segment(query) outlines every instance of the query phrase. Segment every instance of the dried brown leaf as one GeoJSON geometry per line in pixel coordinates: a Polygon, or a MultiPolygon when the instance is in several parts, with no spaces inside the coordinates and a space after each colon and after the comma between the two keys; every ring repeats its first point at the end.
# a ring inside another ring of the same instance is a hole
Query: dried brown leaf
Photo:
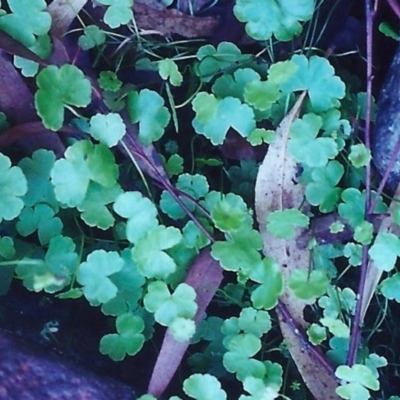
{"type": "Polygon", "coordinates": [[[52,17],[52,21],[51,32],[52,36],[59,38],[66,33],[69,27],[78,14],[87,2],[87,0],[53,0],[51,4],[47,7],[47,11],[49,12],[52,17]]]}
{"type": "MultiPolygon", "coordinates": [[[[282,273],[286,282],[292,271],[299,268],[308,269],[309,261],[309,252],[306,248],[298,246],[297,240],[302,233],[299,229],[295,238],[285,240],[277,238],[266,230],[266,221],[268,214],[274,211],[292,208],[307,211],[307,206],[304,200],[304,188],[297,183],[298,167],[296,163],[288,153],[287,147],[291,125],[298,115],[307,92],[303,92],[289,113],[282,121],[276,131],[276,139],[270,146],[258,173],[255,190],[255,207],[260,230],[263,239],[265,255],[273,258],[281,267],[282,273]]],[[[338,384],[332,369],[317,349],[311,346],[300,332],[306,325],[303,314],[304,308],[307,303],[298,299],[286,287],[277,308],[278,318],[281,330],[291,355],[304,381],[317,400],[338,399],[335,390],[338,384]]]]}
{"type": "MultiPolygon", "coordinates": [[[[363,294],[361,308],[361,317],[360,321],[363,321],[368,308],[377,286],[381,278],[382,274],[382,269],[378,268],[372,260],[370,260],[368,266],[368,267],[363,294]]],[[[389,208],[388,215],[382,222],[379,228],[378,233],[392,233],[399,237],[400,237],[400,229],[398,225],[394,222],[393,218],[393,214],[396,207],[398,207],[398,200],[400,197],[400,184],[399,184],[394,195],[394,199],[391,203],[389,208]]]]}
{"type": "Polygon", "coordinates": [[[193,38],[211,36],[219,23],[218,18],[212,16],[208,17],[199,17],[187,15],[175,9],[166,9],[154,8],[140,2],[135,2],[134,9],[135,20],[139,28],[145,30],[156,31],[165,36],[168,36],[172,34],[178,34],[186,38],[193,38]]]}

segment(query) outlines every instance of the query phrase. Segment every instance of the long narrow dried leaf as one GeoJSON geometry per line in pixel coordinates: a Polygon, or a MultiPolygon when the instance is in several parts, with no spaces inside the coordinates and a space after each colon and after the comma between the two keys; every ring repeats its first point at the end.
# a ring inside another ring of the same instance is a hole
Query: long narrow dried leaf
{"type": "MultiPolygon", "coordinates": [[[[299,249],[295,239],[289,240],[279,239],[266,230],[266,221],[268,214],[274,211],[290,208],[299,209],[303,203],[304,197],[304,188],[295,181],[298,174],[298,165],[288,153],[287,146],[291,124],[297,116],[304,100],[306,92],[304,92],[297,101],[289,113],[282,121],[276,131],[276,140],[270,145],[266,156],[259,169],[255,189],[255,207],[260,231],[263,238],[265,255],[273,258],[281,265],[283,274],[287,279],[293,269],[304,268],[308,267],[309,255],[307,250],[299,249]]],[[[285,291],[282,300],[287,306],[292,316],[299,324],[303,325],[303,309],[305,304],[293,296],[289,291],[285,291]]]]}
{"type": "MultiPolygon", "coordinates": [[[[366,313],[377,286],[381,278],[383,270],[377,267],[374,262],[370,260],[368,267],[365,283],[364,291],[362,299],[361,310],[361,324],[364,319],[366,313]]],[[[392,201],[389,208],[388,216],[382,222],[379,229],[378,233],[392,233],[400,237],[400,229],[398,225],[394,222],[393,217],[395,208],[398,207],[398,200],[396,200],[400,198],[400,183],[397,187],[394,197],[395,200],[392,201]]]]}
{"type": "MultiPolygon", "coordinates": [[[[307,269],[309,262],[309,251],[305,248],[300,248],[297,244],[297,240],[301,233],[300,229],[293,239],[278,239],[266,230],[266,223],[267,215],[274,211],[293,208],[305,211],[307,207],[304,203],[304,188],[297,183],[298,167],[296,163],[288,153],[287,147],[291,125],[298,114],[305,98],[306,92],[303,92],[289,113],[282,121],[276,131],[277,138],[269,148],[266,156],[260,167],[257,178],[255,190],[255,207],[260,229],[263,239],[265,255],[273,258],[281,267],[286,282],[293,269],[307,269]]],[[[306,303],[298,299],[286,288],[280,299],[280,303],[277,308],[278,319],[283,336],[287,344],[292,357],[304,381],[317,400],[338,399],[335,390],[338,385],[332,369],[316,349],[309,344],[298,332],[307,325],[302,314],[306,303]]]]}
{"type": "MultiPolygon", "coordinates": [[[[202,250],[194,262],[185,280],[186,283],[193,287],[196,292],[196,300],[198,305],[198,309],[194,319],[197,327],[204,317],[206,309],[221,283],[223,276],[221,267],[218,262],[211,257],[209,247],[202,250]]],[[[177,342],[172,335],[167,329],[163,342],[162,347],[153,370],[148,389],[148,393],[158,398],[160,397],[167,387],[175,373],[189,345],[189,342],[177,342]]]]}

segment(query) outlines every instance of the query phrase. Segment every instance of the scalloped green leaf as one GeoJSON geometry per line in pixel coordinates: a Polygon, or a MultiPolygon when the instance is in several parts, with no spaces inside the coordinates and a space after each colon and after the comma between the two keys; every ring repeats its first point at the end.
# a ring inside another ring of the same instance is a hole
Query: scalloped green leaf
{"type": "Polygon", "coordinates": [[[46,11],[47,3],[43,0],[8,0],[8,6],[10,7],[11,13],[0,15],[0,29],[6,32],[15,39],[28,47],[32,46],[35,42],[37,36],[45,35],[50,30],[51,24],[51,15],[46,11]]]}
{"type": "Polygon", "coordinates": [[[147,232],[147,234],[139,239],[132,251],[133,260],[137,263],[140,273],[147,278],[154,278],[165,279],[176,270],[177,266],[173,258],[165,251],[178,244],[182,239],[182,234],[177,228],[171,227],[165,228],[167,227],[161,225],[147,232]]]}
{"type": "Polygon", "coordinates": [[[36,80],[39,89],[35,94],[35,107],[45,126],[49,129],[56,131],[62,127],[64,119],[64,110],[65,106],[87,107],[91,100],[91,86],[90,82],[84,75],[80,69],[73,65],[66,64],[59,68],[53,65],[46,67],[37,75],[36,80]]]}
{"type": "Polygon", "coordinates": [[[395,274],[383,280],[380,285],[381,292],[386,298],[390,300],[394,300],[399,303],[400,303],[400,273],[395,273],[395,274]]]}
{"type": "Polygon", "coordinates": [[[71,238],[62,236],[56,236],[51,239],[46,253],[44,259],[34,259],[24,258],[17,264],[16,273],[23,281],[24,286],[30,290],[39,291],[44,290],[49,293],[53,293],[60,290],[65,287],[70,283],[72,274],[75,273],[79,260],[78,255],[75,251],[75,245],[71,238]]]}
{"type": "Polygon", "coordinates": [[[23,200],[20,198],[25,195],[28,189],[28,186],[26,178],[20,167],[15,166],[11,166],[11,162],[8,157],[0,153],[0,222],[3,220],[11,220],[18,216],[24,205],[23,200]]]}
{"type": "Polygon", "coordinates": [[[289,287],[296,297],[303,300],[312,300],[323,295],[327,290],[330,281],[325,272],[321,270],[314,270],[309,273],[307,270],[298,269],[293,271],[289,279],[288,284],[289,287]]]}
{"type": "Polygon", "coordinates": [[[281,85],[282,91],[286,93],[307,90],[313,112],[323,112],[340,105],[339,100],[345,96],[345,86],[339,77],[334,75],[334,69],[325,57],[313,56],[308,59],[305,55],[294,55],[291,60],[298,66],[297,72],[287,81],[281,85]]]}
{"type": "Polygon", "coordinates": [[[208,374],[193,374],[183,382],[183,389],[186,394],[187,395],[194,399],[201,400],[226,400],[227,396],[226,392],[222,389],[220,383],[216,377],[208,374]]]}
{"type": "Polygon", "coordinates": [[[103,18],[105,23],[114,29],[118,28],[122,25],[127,25],[133,18],[132,5],[133,7],[133,0],[95,0],[100,4],[108,6],[103,18]]]}
{"type": "Polygon", "coordinates": [[[267,219],[267,224],[266,229],[271,233],[277,237],[283,239],[289,239],[294,237],[296,233],[296,229],[299,227],[304,228],[308,226],[309,222],[309,217],[304,214],[300,211],[296,209],[286,209],[284,210],[279,210],[269,213],[267,219]]]}
{"type": "Polygon", "coordinates": [[[18,165],[21,169],[26,177],[28,185],[28,190],[23,199],[26,206],[33,206],[38,203],[44,203],[49,205],[56,211],[58,211],[59,205],[55,197],[54,188],[50,181],[50,173],[56,159],[54,152],[43,149],[39,149],[32,154],[31,158],[27,157],[21,160],[18,165]]]}
{"type": "Polygon", "coordinates": [[[100,353],[107,355],[115,361],[120,361],[124,359],[126,355],[134,355],[140,351],[145,341],[145,337],[142,333],[145,326],[142,318],[136,315],[132,315],[130,312],[116,317],[116,324],[117,334],[110,334],[103,336],[100,342],[100,353]]]}
{"type": "Polygon", "coordinates": [[[157,210],[153,202],[144,196],[139,192],[124,192],[119,195],[115,202],[113,207],[115,212],[121,216],[128,219],[126,227],[126,232],[127,238],[131,243],[135,243],[148,234],[148,232],[152,230],[158,226],[157,214],[157,210]]]}
{"type": "Polygon", "coordinates": [[[228,42],[220,42],[216,48],[210,44],[203,46],[197,51],[196,56],[199,61],[196,72],[203,82],[210,82],[214,77],[216,75],[222,72],[227,73],[229,69],[236,68],[240,65],[250,61],[252,56],[248,55],[243,55],[238,47],[234,43],[228,42]]]}
{"type": "Polygon", "coordinates": [[[264,377],[265,373],[265,366],[261,361],[251,358],[253,356],[261,350],[261,342],[259,338],[250,333],[242,333],[231,338],[226,346],[228,350],[223,357],[223,364],[227,371],[237,374],[239,379],[242,380],[248,376],[252,376],[260,378],[264,377]]]}
{"type": "Polygon", "coordinates": [[[311,173],[312,182],[307,185],[305,194],[308,202],[314,206],[319,206],[319,210],[324,213],[332,212],[340,198],[342,190],[336,186],[341,179],[344,173],[344,166],[335,160],[328,162],[325,166],[313,169],[311,173]]]}
{"type": "Polygon", "coordinates": [[[109,276],[121,270],[124,265],[124,261],[117,252],[107,252],[103,250],[96,250],[87,256],[87,260],[80,265],[77,275],[77,280],[82,286],[83,293],[89,302],[93,305],[97,305],[101,303],[106,303],[116,296],[118,291],[114,283],[110,280],[109,276]]]}
{"type": "Polygon", "coordinates": [[[264,309],[269,310],[275,307],[281,294],[283,293],[283,276],[279,265],[273,260],[269,258],[264,258],[261,264],[257,264],[252,270],[249,277],[254,281],[261,284],[251,292],[251,298],[253,306],[257,309],[264,309]]]}
{"type": "Polygon", "coordinates": [[[63,224],[59,217],[55,217],[55,212],[48,204],[38,204],[32,208],[28,207],[24,208],[19,217],[16,227],[19,234],[25,237],[36,231],[38,231],[39,242],[43,245],[50,243],[51,238],[61,234],[62,232],[63,224]]]}
{"type": "Polygon", "coordinates": [[[170,292],[165,282],[161,281],[155,281],[150,283],[143,301],[146,309],[150,312],[154,313],[154,316],[157,322],[164,326],[170,326],[176,318],[181,317],[181,318],[192,319],[197,311],[196,293],[192,287],[185,283],[180,283],[172,294],[170,292]]]}
{"type": "Polygon", "coordinates": [[[76,207],[81,213],[81,218],[88,226],[95,227],[105,230],[108,229],[114,225],[115,219],[108,207],[111,203],[115,201],[117,197],[122,191],[121,187],[117,184],[110,187],[105,187],[95,182],[90,182],[88,189],[85,195],[85,199],[76,207]]]}
{"type": "Polygon", "coordinates": [[[373,244],[370,248],[368,252],[375,264],[376,268],[386,271],[389,271],[393,269],[396,263],[398,255],[400,257],[400,239],[395,235],[391,233],[382,232],[377,235],[373,244]]]}
{"type": "Polygon", "coordinates": [[[65,159],[60,159],[55,162],[50,174],[56,197],[59,202],[69,207],[75,207],[81,204],[84,200],[87,194],[90,182],[93,181],[107,188],[115,187],[118,174],[118,169],[113,155],[108,147],[102,144],[96,145],[86,140],[81,140],[68,147],[64,155],[65,159]]]}
{"type": "Polygon", "coordinates": [[[106,36],[103,30],[101,30],[98,26],[94,25],[89,25],[84,27],[84,34],[79,37],[78,42],[79,46],[85,51],[89,50],[104,43],[106,39],[106,36]]]}
{"type": "Polygon", "coordinates": [[[127,102],[127,108],[130,119],[132,123],[139,123],[139,139],[143,144],[148,145],[162,137],[164,133],[165,128],[168,124],[170,120],[170,114],[168,110],[164,105],[164,100],[157,92],[146,89],[144,89],[139,92],[132,91],[128,93],[127,102]]]}
{"type": "Polygon", "coordinates": [[[249,36],[257,40],[269,40],[273,34],[279,41],[288,41],[301,33],[302,29],[301,23],[309,20],[313,14],[315,5],[313,0],[301,0],[294,2],[290,0],[237,0],[234,9],[234,13],[238,20],[246,23],[246,31],[249,36]]]}
{"type": "Polygon", "coordinates": [[[260,81],[261,78],[258,72],[251,68],[239,68],[232,74],[225,74],[218,78],[215,82],[212,87],[212,92],[219,98],[224,98],[229,96],[237,98],[244,102],[244,96],[246,85],[254,81],[260,81]]]}
{"type": "Polygon", "coordinates": [[[126,128],[124,123],[120,115],[115,113],[111,113],[107,114],[97,114],[90,118],[90,133],[93,138],[103,143],[109,147],[113,147],[122,139],[126,132],[126,128]]]}
{"type": "Polygon", "coordinates": [[[176,64],[173,60],[166,58],[158,62],[159,72],[161,78],[165,80],[169,80],[170,82],[173,86],[180,86],[183,80],[183,77],[181,73],[180,73],[176,64]]]}
{"type": "Polygon", "coordinates": [[[233,127],[242,137],[248,137],[256,127],[255,122],[255,118],[253,110],[246,104],[242,104],[239,99],[232,97],[226,97],[220,100],[215,98],[214,94],[206,94],[203,92],[197,94],[192,103],[196,116],[193,120],[192,124],[197,133],[204,135],[215,145],[222,144],[229,129],[233,127]],[[204,117],[204,109],[210,110],[207,118],[204,117]],[[209,103],[213,103],[215,108],[211,111],[209,107],[209,103]]]}
{"type": "Polygon", "coordinates": [[[315,114],[309,113],[293,122],[290,129],[290,140],[288,146],[290,153],[296,161],[311,167],[322,167],[326,165],[329,159],[333,159],[338,153],[338,149],[337,144],[333,138],[327,137],[317,137],[319,132],[322,127],[322,121],[321,117],[315,114]],[[307,147],[307,151],[303,150],[307,147]]]}

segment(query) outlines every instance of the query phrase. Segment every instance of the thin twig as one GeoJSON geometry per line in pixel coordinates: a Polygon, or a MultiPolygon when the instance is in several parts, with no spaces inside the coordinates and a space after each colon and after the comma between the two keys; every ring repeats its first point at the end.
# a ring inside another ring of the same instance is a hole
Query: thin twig
{"type": "MultiPolygon", "coordinates": [[[[362,251],[362,261],[355,314],[352,323],[349,347],[346,363],[348,365],[353,365],[356,361],[358,348],[360,341],[361,319],[361,309],[363,301],[368,265],[368,246],[364,244],[362,251]]],[[[377,5],[377,2],[374,3],[374,8],[372,9],[370,0],[365,0],[366,24],[367,73],[367,102],[366,113],[365,144],[368,150],[370,148],[371,116],[372,84],[373,77],[372,72],[372,53],[373,31],[373,23],[377,5]]],[[[366,166],[366,187],[365,218],[367,222],[370,218],[369,213],[371,201],[371,166],[370,163],[366,166]]]]}

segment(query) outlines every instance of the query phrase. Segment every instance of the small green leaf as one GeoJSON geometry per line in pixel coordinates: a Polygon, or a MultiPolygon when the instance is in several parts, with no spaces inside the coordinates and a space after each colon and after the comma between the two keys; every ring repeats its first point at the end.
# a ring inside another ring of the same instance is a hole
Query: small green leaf
{"type": "Polygon", "coordinates": [[[169,329],[173,336],[176,341],[181,342],[187,342],[192,338],[196,331],[196,327],[195,323],[192,319],[177,317],[169,324],[169,329]]]}
{"type": "MultiPolygon", "coordinates": [[[[29,47],[29,49],[43,59],[46,59],[50,56],[52,48],[51,40],[49,35],[43,35],[38,37],[33,45],[29,47]]],[[[36,75],[39,69],[39,64],[36,62],[18,56],[14,56],[14,65],[21,70],[22,75],[26,77],[32,77],[36,75]]]]}
{"type": "Polygon", "coordinates": [[[328,162],[328,160],[334,158],[338,153],[337,145],[333,138],[325,137],[316,137],[322,126],[322,119],[318,115],[309,113],[303,116],[302,119],[297,119],[292,125],[290,131],[290,139],[288,147],[291,154],[297,162],[303,163],[308,166],[313,167],[324,167],[328,162]],[[307,147],[307,151],[303,150],[307,147]]]}
{"type": "Polygon", "coordinates": [[[245,101],[253,107],[261,111],[264,111],[270,108],[277,100],[280,94],[279,86],[275,82],[267,81],[253,80],[247,84],[245,88],[244,95],[245,101]]]}
{"type": "Polygon", "coordinates": [[[117,295],[117,288],[110,279],[109,276],[119,271],[123,268],[124,262],[117,252],[107,252],[103,250],[97,250],[88,255],[87,261],[80,264],[77,276],[77,280],[83,287],[82,289],[85,296],[92,305],[96,305],[107,302],[117,295]]]}
{"type": "Polygon", "coordinates": [[[114,211],[123,217],[128,219],[126,227],[126,232],[127,238],[131,243],[135,243],[148,234],[148,232],[152,230],[158,226],[157,215],[157,210],[152,201],[145,197],[139,192],[126,192],[120,194],[115,201],[114,206],[114,211]]]}
{"type": "Polygon", "coordinates": [[[302,30],[301,22],[307,21],[312,17],[314,10],[314,1],[310,0],[302,0],[294,3],[289,0],[272,1],[270,0],[237,0],[234,9],[234,13],[238,20],[246,23],[246,31],[249,36],[257,40],[269,40],[273,34],[279,41],[289,41],[295,36],[300,34],[302,30]]]}
{"type": "Polygon", "coordinates": [[[378,234],[373,244],[368,253],[374,262],[377,268],[385,271],[389,271],[393,269],[395,265],[397,258],[400,254],[400,239],[395,235],[391,233],[387,233],[383,232],[378,234]]]}
{"type": "Polygon", "coordinates": [[[91,182],[86,193],[85,198],[76,208],[81,212],[81,217],[88,226],[95,227],[105,230],[113,226],[115,221],[114,217],[107,207],[110,204],[115,201],[115,200],[122,190],[118,184],[110,187],[105,187],[95,182],[91,182]]]}
{"type": "Polygon", "coordinates": [[[127,25],[133,18],[132,5],[133,7],[133,0],[95,0],[100,4],[108,6],[103,18],[105,23],[114,29],[119,27],[122,25],[127,25]]]}
{"type": "Polygon", "coordinates": [[[98,140],[102,143],[106,144],[108,147],[112,147],[116,145],[122,138],[126,132],[126,128],[124,123],[120,115],[115,113],[110,113],[106,115],[102,114],[97,114],[90,118],[90,133],[93,138],[98,140]]]}
{"type": "Polygon", "coordinates": [[[215,75],[222,72],[226,73],[229,68],[234,68],[249,61],[250,61],[250,55],[243,55],[238,47],[234,43],[228,42],[220,42],[217,48],[211,45],[201,46],[196,55],[199,62],[196,73],[201,78],[203,82],[209,82],[213,79],[215,75]]]}
{"type": "Polygon", "coordinates": [[[127,100],[127,108],[130,119],[132,123],[139,123],[139,139],[143,144],[148,145],[162,137],[165,128],[168,124],[170,119],[170,115],[167,108],[165,107],[163,98],[157,93],[148,89],[144,89],[139,92],[130,91],[127,100]]]}
{"type": "Polygon", "coordinates": [[[240,271],[246,275],[249,276],[255,268],[260,268],[262,264],[261,259],[260,250],[262,247],[262,240],[259,233],[257,231],[249,229],[243,229],[232,234],[232,238],[225,241],[218,241],[213,244],[211,253],[214,258],[219,261],[224,269],[230,271],[240,271]]]}
{"type": "Polygon", "coordinates": [[[118,91],[121,87],[122,86],[122,82],[118,79],[118,77],[116,73],[112,71],[101,71],[100,74],[98,81],[99,84],[102,89],[114,92],[118,91]]]}
{"type": "Polygon", "coordinates": [[[144,324],[143,319],[130,313],[126,313],[117,317],[116,324],[117,334],[108,334],[101,338],[99,351],[103,354],[108,355],[115,361],[120,361],[124,359],[126,355],[136,355],[143,346],[145,339],[142,333],[144,329],[144,324]]]}
{"type": "Polygon", "coordinates": [[[102,144],[96,145],[86,140],[82,140],[75,143],[67,148],[64,159],[57,160],[54,165],[50,175],[56,197],[58,201],[70,207],[75,207],[81,204],[87,195],[90,182],[92,181],[109,188],[116,185],[116,179],[118,175],[118,169],[113,155],[108,147],[102,144]]]}
{"type": "Polygon", "coordinates": [[[198,400],[226,400],[227,396],[225,392],[221,387],[221,385],[217,378],[211,375],[207,374],[193,374],[183,382],[183,389],[186,394],[192,398],[198,400]]]}
{"type": "Polygon", "coordinates": [[[184,169],[183,166],[184,159],[179,155],[177,154],[172,154],[168,159],[165,166],[166,172],[167,172],[169,177],[182,174],[184,169]]]}
{"type": "Polygon", "coordinates": [[[166,228],[165,226],[160,225],[153,229],[148,231],[145,236],[141,237],[137,241],[135,246],[132,250],[132,254],[133,260],[137,263],[140,273],[147,278],[154,278],[165,279],[176,270],[177,266],[173,258],[164,251],[178,244],[182,239],[181,233],[177,228],[171,227],[166,228]]]}
{"type": "Polygon", "coordinates": [[[333,211],[340,197],[341,189],[336,186],[344,174],[344,166],[335,160],[329,162],[325,166],[313,169],[311,175],[313,182],[309,183],[306,188],[306,197],[309,203],[314,206],[319,206],[320,212],[327,213],[333,211]]]}
{"type": "Polygon", "coordinates": [[[84,28],[84,35],[79,36],[78,42],[79,46],[85,51],[91,49],[104,43],[106,39],[106,36],[103,30],[102,30],[96,25],[89,25],[84,28]]]}
{"type": "Polygon", "coordinates": [[[276,138],[276,134],[274,130],[267,130],[263,128],[256,128],[249,136],[247,139],[251,145],[256,146],[265,143],[271,144],[276,138]]]}
{"type": "Polygon", "coordinates": [[[215,98],[214,94],[208,94],[201,92],[195,96],[192,104],[196,115],[192,122],[193,127],[195,128],[196,132],[205,136],[215,145],[222,144],[229,129],[233,127],[242,137],[248,137],[256,128],[253,110],[246,104],[242,104],[239,99],[232,97],[227,97],[220,100],[215,98]],[[215,108],[211,110],[209,105],[214,103],[215,108]]]}
{"type": "Polygon", "coordinates": [[[18,216],[22,209],[24,204],[21,198],[27,191],[27,181],[20,167],[11,166],[11,162],[8,157],[0,153],[0,222],[3,220],[11,220],[18,216]]]}
{"type": "Polygon", "coordinates": [[[326,292],[329,283],[329,279],[323,271],[319,270],[314,270],[310,273],[306,270],[297,269],[292,272],[288,282],[289,289],[294,293],[294,295],[300,299],[309,301],[321,296],[326,292]]]}
{"type": "Polygon", "coordinates": [[[50,30],[51,24],[51,16],[46,10],[47,6],[45,0],[8,0],[8,6],[10,7],[11,13],[0,15],[0,29],[6,32],[15,39],[28,47],[33,45],[37,36],[45,35],[50,30]]]}
{"type": "Polygon", "coordinates": [[[395,274],[383,280],[380,285],[381,292],[386,298],[390,300],[394,300],[399,303],[400,303],[400,273],[395,273],[395,274]]]}
{"type": "Polygon", "coordinates": [[[0,257],[1,257],[5,259],[10,259],[14,257],[15,253],[15,251],[14,242],[12,238],[7,236],[2,236],[4,237],[0,237],[0,257]]]}
{"type": "Polygon", "coordinates": [[[80,69],[73,65],[66,64],[59,68],[53,65],[44,68],[37,76],[36,80],[39,88],[35,95],[35,105],[38,113],[47,128],[56,131],[62,127],[64,119],[64,106],[70,106],[85,107],[91,102],[91,86],[90,82],[84,75],[80,69]]]}
{"type": "Polygon", "coordinates": [[[370,150],[366,148],[364,144],[359,144],[355,145],[352,145],[350,148],[349,160],[355,168],[360,168],[365,166],[368,165],[372,158],[370,150]]]}
{"type": "Polygon", "coordinates": [[[231,232],[240,229],[250,222],[251,217],[248,211],[245,203],[241,197],[229,192],[226,196],[225,194],[219,201],[218,200],[211,211],[211,217],[217,228],[225,232],[231,232]]]}
{"type": "Polygon", "coordinates": [[[244,94],[246,85],[254,81],[260,82],[261,76],[254,69],[250,68],[241,68],[236,70],[233,74],[229,74],[225,73],[216,80],[212,87],[212,91],[217,98],[223,98],[231,96],[240,99],[243,103],[244,99],[244,94]]]}
{"type": "Polygon", "coordinates": [[[284,239],[289,239],[294,237],[296,233],[296,228],[300,227],[304,228],[308,226],[309,222],[309,217],[305,215],[296,209],[286,209],[284,210],[279,210],[268,214],[267,221],[267,230],[274,235],[279,238],[284,239]]]}
{"type": "Polygon", "coordinates": [[[46,204],[38,204],[33,208],[27,207],[23,209],[19,217],[19,220],[16,225],[17,230],[21,235],[25,237],[31,234],[37,230],[39,239],[41,244],[45,245],[50,242],[51,238],[61,234],[63,226],[60,218],[56,217],[53,209],[46,204]]]}
{"type": "Polygon", "coordinates": [[[55,197],[54,188],[50,181],[50,173],[56,159],[54,152],[43,149],[39,149],[34,152],[31,158],[26,157],[21,160],[18,165],[22,170],[28,181],[28,190],[24,197],[24,202],[26,206],[33,206],[39,203],[47,204],[53,208],[53,210],[58,211],[59,204],[55,197]]]}
{"type": "Polygon", "coordinates": [[[261,284],[251,293],[251,298],[253,305],[256,309],[264,309],[269,310],[275,307],[278,302],[279,297],[283,291],[283,276],[279,265],[270,258],[264,258],[261,264],[257,264],[257,266],[253,268],[250,274],[250,279],[261,284]]]}
{"type": "Polygon", "coordinates": [[[179,284],[172,295],[164,281],[155,281],[150,283],[143,301],[146,309],[154,314],[156,321],[162,325],[169,326],[179,317],[189,319],[193,318],[197,310],[196,297],[196,293],[192,287],[185,283],[179,284]]]}
{"type": "Polygon", "coordinates": [[[364,221],[360,223],[362,224],[357,225],[354,231],[354,240],[364,245],[371,243],[373,237],[374,229],[373,224],[367,221],[364,221]]]}
{"type": "Polygon", "coordinates": [[[327,337],[326,333],[326,329],[317,324],[313,323],[307,330],[307,335],[311,343],[315,345],[320,345],[327,337]]]}
{"type": "Polygon", "coordinates": [[[373,390],[379,390],[379,383],[376,377],[374,377],[370,369],[364,365],[356,364],[351,367],[345,366],[339,366],[336,370],[335,374],[338,378],[343,380],[347,382],[356,382],[362,384],[363,386],[373,390]]]}
{"type": "Polygon", "coordinates": [[[361,265],[362,257],[362,246],[358,244],[349,242],[351,243],[346,244],[343,250],[343,255],[349,259],[349,261],[350,265],[354,266],[361,265]]]}
{"type": "Polygon", "coordinates": [[[262,378],[265,374],[265,366],[261,361],[251,358],[253,356],[261,349],[261,342],[259,338],[250,333],[244,333],[235,336],[229,340],[227,346],[228,350],[223,357],[223,364],[227,371],[233,373],[237,373],[239,379],[242,380],[248,376],[252,376],[262,378]]]}
{"type": "Polygon", "coordinates": [[[78,262],[78,255],[75,251],[75,245],[71,238],[58,235],[51,239],[44,260],[38,259],[30,259],[26,258],[21,260],[16,267],[16,272],[19,277],[23,279],[24,286],[31,290],[37,291],[44,290],[49,293],[53,293],[60,290],[69,284],[73,273],[75,273],[78,262]]]}
{"type": "Polygon", "coordinates": [[[167,58],[162,60],[158,62],[159,68],[159,73],[162,79],[167,80],[169,79],[170,83],[174,86],[180,86],[182,82],[183,78],[181,73],[179,71],[176,64],[173,60],[167,58]]]}
{"type": "Polygon", "coordinates": [[[297,65],[297,72],[286,82],[282,84],[281,89],[286,93],[307,90],[311,102],[312,108],[314,112],[323,112],[335,107],[338,108],[340,104],[339,100],[345,96],[345,86],[339,77],[334,75],[334,69],[326,58],[317,56],[313,56],[308,59],[305,55],[294,55],[291,60],[297,65]]]}
{"type": "Polygon", "coordinates": [[[324,326],[327,327],[330,333],[337,337],[344,338],[349,338],[350,336],[350,328],[345,324],[341,320],[329,317],[325,317],[320,319],[320,323],[324,326]]]}
{"type": "MultiPolygon", "coordinates": [[[[343,191],[341,195],[343,202],[339,204],[338,209],[339,214],[342,218],[346,219],[349,223],[354,229],[365,220],[365,190],[362,194],[358,189],[352,188],[348,188],[343,191]]],[[[374,212],[378,214],[387,212],[387,206],[383,202],[381,197],[377,200],[377,205],[374,212]]],[[[372,201],[376,201],[376,193],[372,191],[372,201]]]]}

